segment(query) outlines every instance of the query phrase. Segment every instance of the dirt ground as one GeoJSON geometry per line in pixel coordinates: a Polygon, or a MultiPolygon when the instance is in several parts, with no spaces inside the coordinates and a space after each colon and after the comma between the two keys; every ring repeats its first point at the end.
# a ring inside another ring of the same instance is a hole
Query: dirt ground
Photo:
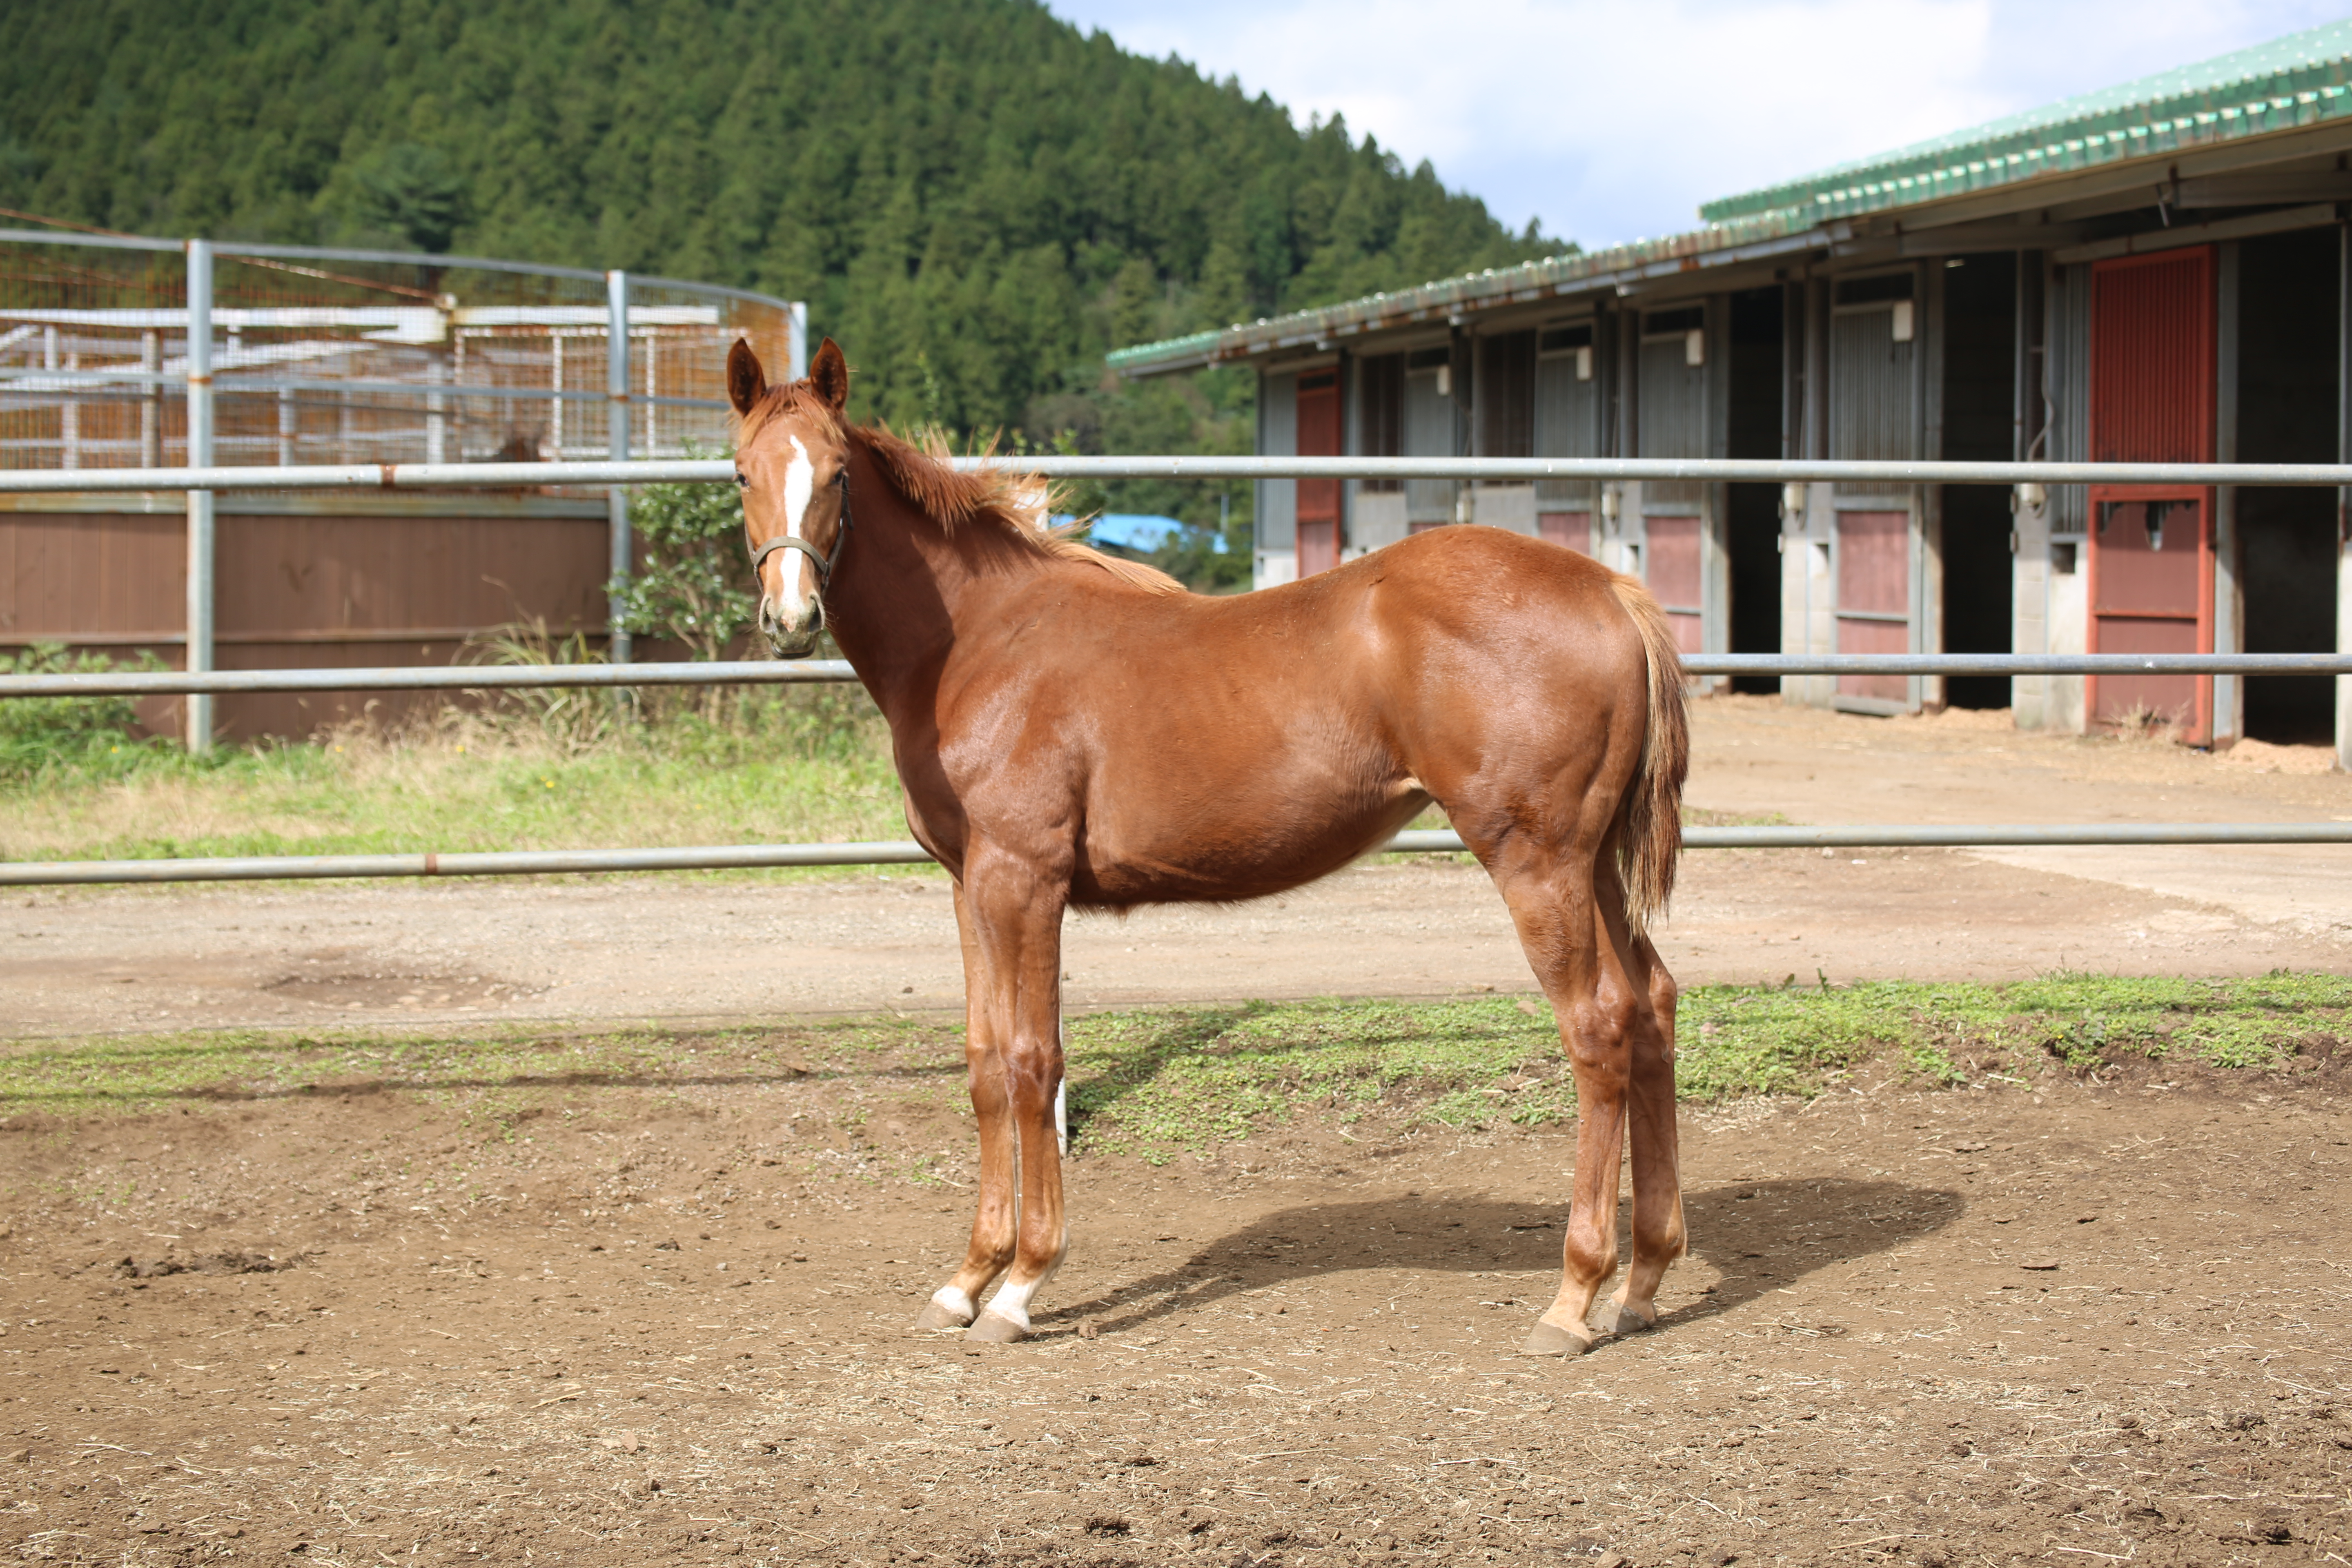
{"type": "Polygon", "coordinates": [[[438,1097],[353,1087],[72,1126],[19,1121],[0,1136],[12,1227],[0,1276],[0,1533],[25,1560],[87,1562],[970,1563],[1749,1563],[2342,1562],[2351,1551],[2352,1386],[2346,1382],[2350,1122],[2336,1071],[1922,1092],[1886,1085],[1692,1112],[1685,1121],[1692,1255],[1668,1277],[1661,1329],[1569,1363],[1513,1354],[1556,1279],[1568,1135],[1308,1122],[1163,1167],[1103,1155],[1070,1166],[1075,1246],[1032,1342],[986,1348],[905,1328],[961,1245],[967,1194],[906,1178],[909,1152],[941,1150],[957,1182],[969,1137],[951,1067],[919,1057],[790,1077],[711,1070],[674,1085],[585,1087],[508,1142],[438,1097]]]}
{"type": "MultiPolygon", "coordinates": [[[[622,879],[25,892],[0,900],[0,1033],[19,1037],[137,1029],[459,1020],[735,1017],[957,1008],[962,978],[943,876],[895,868],[888,874],[796,880],[622,879]]],[[[1692,852],[1661,949],[1685,983],[1811,978],[2019,979],[2056,968],[2214,975],[2345,967],[2352,959],[2352,846],[1946,852],[1692,852]]],[[[1733,697],[1696,704],[1691,803],[1723,818],[1794,822],[2352,819],[2352,776],[2299,771],[2326,764],[2322,748],[2265,748],[2219,759],[2167,746],[2021,734],[1985,713],[1892,721],[1783,708],[1776,700],[1733,697]]],[[[1499,898],[1475,865],[1429,864],[1361,867],[1286,898],[1236,909],[1171,909],[1069,923],[1066,999],[1074,1008],[1327,994],[1423,995],[1533,984],[1499,898]]]]}
{"type": "MultiPolygon", "coordinates": [[[[1306,1564],[1434,1561],[1609,1564],[2349,1562],[2352,1127],[2337,1068],[2262,1077],[2188,1069],[1928,1092],[1888,1083],[1688,1111],[1684,1125],[1692,1255],[1668,1277],[1662,1328],[1570,1363],[1514,1353],[1555,1282],[1572,1132],[1308,1120],[1204,1157],[1081,1156],[1070,1165],[1074,1247],[1028,1344],[988,1348],[905,1329],[950,1267],[968,1220],[971,1131],[945,1030],[931,1052],[775,1073],[713,1054],[692,1078],[540,1086],[555,1104],[486,1121],[462,1058],[407,1089],[323,1082],[299,1095],[208,1094],[154,1115],[0,1124],[0,1539],[26,1561],[436,1563],[1306,1564]]],[[[817,881],[640,881],[30,894],[0,904],[0,1033],[14,1037],[240,1025],[792,1016],[891,1009],[945,1017],[958,995],[951,921],[936,876],[817,881]]],[[[1684,979],[2021,977],[2056,967],[2209,975],[2347,964],[2352,849],[1694,855],[1664,948],[1684,979]]],[[[2352,780],[2139,747],[2013,735],[1966,716],[1886,724],[1738,700],[1701,705],[1695,805],[1812,821],[2352,816],[2352,780]]],[[[1423,994],[1531,984],[1490,887],[1474,867],[1367,867],[1276,904],[1074,925],[1070,990],[1075,1006],[1328,994],[1423,994]]]]}

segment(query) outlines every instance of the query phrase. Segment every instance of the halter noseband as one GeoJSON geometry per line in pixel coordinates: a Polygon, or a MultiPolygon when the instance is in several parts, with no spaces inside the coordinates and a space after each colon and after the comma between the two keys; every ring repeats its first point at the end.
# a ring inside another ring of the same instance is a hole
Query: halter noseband
{"type": "Polygon", "coordinates": [[[830,552],[820,552],[810,541],[794,534],[774,536],[753,551],[751,565],[756,583],[767,558],[780,550],[795,550],[806,555],[814,565],[819,576],[820,593],[829,586],[830,575],[845,544],[852,524],[845,469],[836,479],[839,501],[836,537],[830,552]]]}

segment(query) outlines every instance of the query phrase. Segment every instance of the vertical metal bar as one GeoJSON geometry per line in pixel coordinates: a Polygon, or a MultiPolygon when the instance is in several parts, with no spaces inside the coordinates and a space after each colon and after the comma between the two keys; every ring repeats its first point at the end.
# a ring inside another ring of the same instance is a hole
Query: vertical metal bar
{"type": "MultiPolygon", "coordinates": [[[[215,414],[212,366],[213,250],[207,239],[190,239],[186,245],[186,349],[187,462],[191,468],[211,467],[215,460],[215,414]]],[[[215,495],[210,490],[191,490],[186,497],[186,637],[184,668],[193,673],[215,668],[215,495]]],[[[214,726],[213,698],[208,694],[190,694],[185,700],[185,743],[191,752],[201,753],[211,749],[214,726]]]]}
{"type": "MultiPolygon", "coordinates": [[[[2241,347],[2240,317],[2242,250],[2237,241],[2225,241],[2217,247],[2214,451],[2218,461],[2235,461],[2238,441],[2241,347]]],[[[2216,486],[2214,501],[2213,647],[2215,652],[2243,651],[2244,627],[2237,520],[2238,487],[2216,486]]],[[[2243,731],[2242,678],[2227,675],[2210,678],[2211,743],[2218,751],[2242,738],[2243,731]]]]}
{"type": "MultiPolygon", "coordinates": [[[[2338,462],[2352,461],[2352,226],[2339,226],[2338,371],[2338,462]]],[[[2352,653],[2352,488],[2338,491],[2337,547],[2336,647],[2339,652],[2352,653]]],[[[2338,769],[2352,773],[2352,676],[2339,675],[2335,679],[2335,742],[2338,769]]]]}
{"type": "MultiPolygon", "coordinates": [[[[625,461],[630,458],[631,437],[628,318],[629,289],[627,273],[615,268],[606,273],[608,302],[607,337],[608,456],[613,461],[625,461]]],[[[608,658],[614,663],[630,662],[633,638],[620,626],[622,608],[619,588],[629,577],[633,560],[627,488],[615,486],[608,489],[609,571],[614,592],[608,596],[608,658]]]]}
{"type": "MultiPolygon", "coordinates": [[[[149,380],[142,387],[140,407],[140,466],[152,468],[162,466],[162,385],[160,381],[149,380]]],[[[149,330],[142,333],[142,368],[152,376],[160,374],[162,361],[159,331],[149,330]]]]}
{"type": "Polygon", "coordinates": [[[807,341],[807,308],[804,301],[793,301],[789,305],[787,357],[789,379],[796,381],[806,376],[809,354],[807,341]]]}
{"type": "MultiPolygon", "coordinates": [[[[565,460],[565,400],[559,395],[551,401],[551,459],[560,462],[565,460]]],[[[551,331],[551,389],[560,394],[565,389],[565,369],[564,339],[561,327],[551,331]]]]}
{"type": "Polygon", "coordinates": [[[447,423],[446,394],[436,389],[449,382],[448,344],[445,342],[428,349],[427,377],[428,390],[425,396],[425,463],[439,464],[447,460],[446,434],[447,423]]]}
{"type": "Polygon", "coordinates": [[[292,389],[281,389],[278,395],[278,462],[282,467],[292,467],[296,462],[297,408],[292,389]]]}

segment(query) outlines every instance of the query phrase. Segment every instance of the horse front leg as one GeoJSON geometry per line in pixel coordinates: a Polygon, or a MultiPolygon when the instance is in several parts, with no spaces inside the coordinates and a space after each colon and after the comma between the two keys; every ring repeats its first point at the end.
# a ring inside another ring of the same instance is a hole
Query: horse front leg
{"type": "Polygon", "coordinates": [[[978,1124],[980,1149],[979,1197],[967,1252],[950,1281],[935,1292],[917,1321],[917,1330],[961,1330],[974,1322],[982,1292],[1011,1264],[1014,1254],[1017,1208],[1016,1145],[1002,1047],[1007,1030],[992,1005],[994,994],[986,966],[986,951],[977,939],[963,881],[953,883],[953,900],[967,984],[967,1066],[969,1091],[978,1124]]]}
{"type": "Polygon", "coordinates": [[[1056,1104],[1065,1069],[1060,1028],[1061,936],[1066,889],[1024,862],[999,856],[968,863],[974,930],[1004,1032],[997,1056],[1017,1164],[1016,1230],[1012,1262],[1000,1289],[971,1327],[968,1339],[1010,1342],[1028,1337],[1034,1296],[1058,1268],[1067,1248],[1056,1104]]]}

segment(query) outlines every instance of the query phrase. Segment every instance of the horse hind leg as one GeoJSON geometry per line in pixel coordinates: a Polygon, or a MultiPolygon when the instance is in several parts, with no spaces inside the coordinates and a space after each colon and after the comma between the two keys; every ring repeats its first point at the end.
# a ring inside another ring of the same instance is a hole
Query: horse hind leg
{"type": "Polygon", "coordinates": [[[1570,1212],[1563,1242],[1561,1281],[1553,1303],[1541,1314],[1522,1349],[1528,1354],[1582,1354],[1606,1340],[1585,1324],[1593,1301],[1617,1266],[1616,1210],[1632,1072],[1629,1045],[1641,1005],[1596,906],[1590,856],[1568,855],[1543,865],[1496,868],[1496,879],[1509,908],[1528,957],[1555,1009],[1578,1092],[1579,1114],[1570,1212]]]}
{"type": "Polygon", "coordinates": [[[1633,1194],[1632,1255],[1625,1280],[1614,1298],[1613,1331],[1622,1334],[1648,1328],[1656,1322],[1655,1293],[1668,1267],[1685,1251],[1686,1239],[1679,1177],[1677,1108],[1675,1081],[1675,1036],[1679,991],[1646,936],[1631,939],[1629,971],[1647,1004],[1635,1019],[1629,1041],[1629,1122],[1633,1194]]]}

